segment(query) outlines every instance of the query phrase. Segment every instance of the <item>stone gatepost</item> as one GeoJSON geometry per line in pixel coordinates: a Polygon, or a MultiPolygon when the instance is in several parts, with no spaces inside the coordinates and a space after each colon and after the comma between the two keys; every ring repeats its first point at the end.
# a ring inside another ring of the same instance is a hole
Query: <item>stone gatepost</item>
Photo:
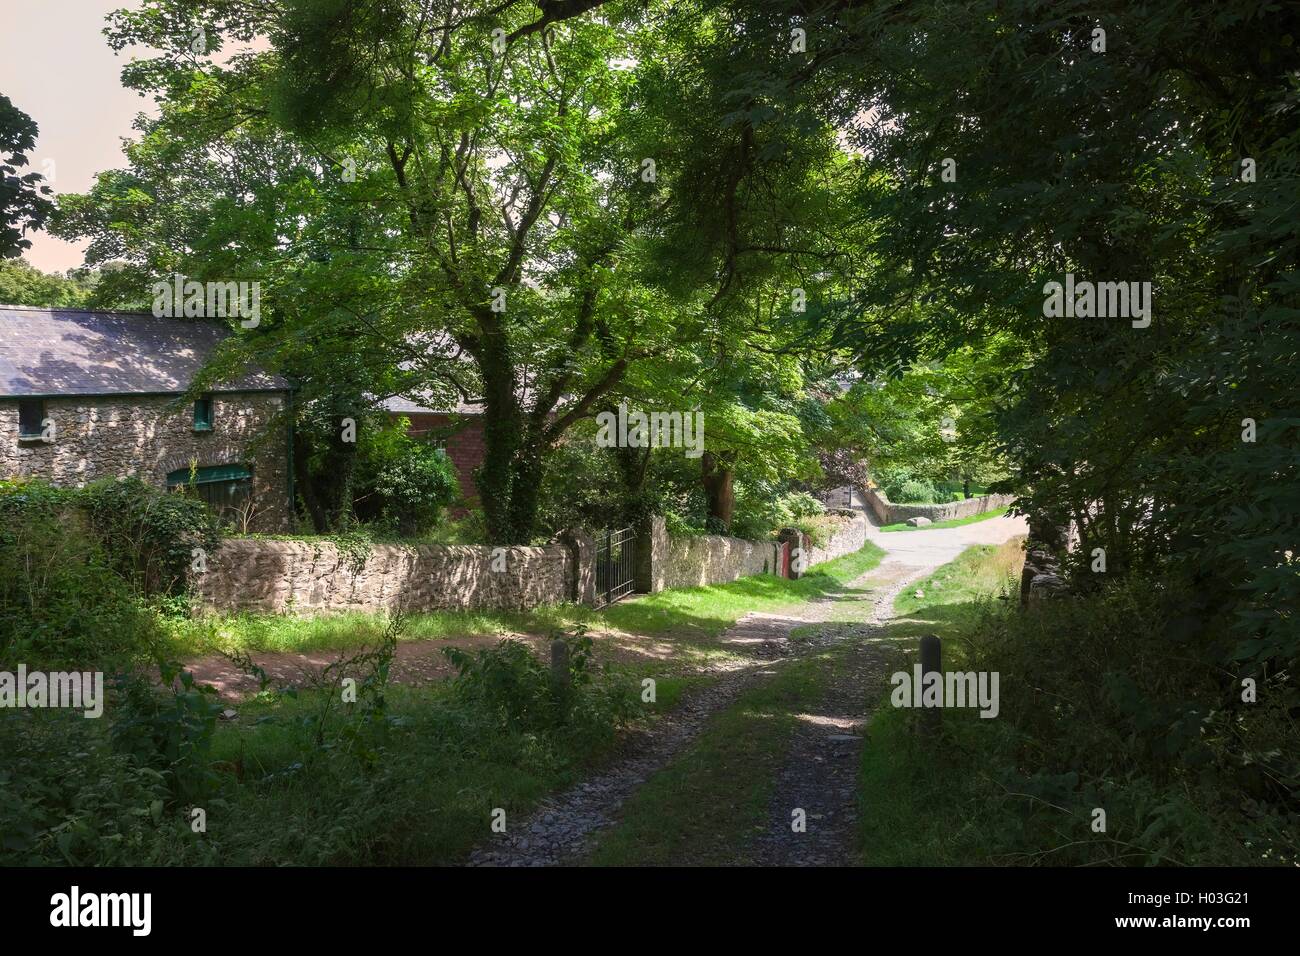
{"type": "Polygon", "coordinates": [[[636,527],[634,570],[634,590],[639,593],[656,593],[664,589],[668,544],[665,519],[660,515],[652,515],[639,522],[636,527]]]}
{"type": "Polygon", "coordinates": [[[570,598],[576,603],[594,606],[596,602],[595,559],[595,547],[593,539],[581,529],[565,529],[556,536],[569,550],[572,564],[572,572],[570,598]]]}

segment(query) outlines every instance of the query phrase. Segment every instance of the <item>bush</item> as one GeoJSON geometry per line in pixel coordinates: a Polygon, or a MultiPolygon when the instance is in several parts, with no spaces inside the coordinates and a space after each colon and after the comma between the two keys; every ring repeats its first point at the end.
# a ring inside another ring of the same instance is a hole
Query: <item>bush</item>
{"type": "Polygon", "coordinates": [[[592,642],[580,625],[572,635],[554,631],[551,639],[563,641],[568,651],[568,681],[557,681],[548,666],[539,661],[524,643],[509,639],[501,640],[495,648],[482,650],[473,655],[454,647],[443,650],[459,671],[452,684],[460,700],[490,716],[503,732],[547,733],[563,727],[568,734],[625,723],[631,715],[631,698],[594,683],[590,665],[592,642]]]}
{"type": "Polygon", "coordinates": [[[30,666],[120,665],[140,658],[157,634],[156,620],[119,570],[125,556],[122,544],[112,549],[118,560],[110,560],[110,550],[90,530],[89,523],[79,506],[82,492],[54,488],[44,482],[0,482],[0,663],[26,662],[30,666]]]}
{"type": "Polygon", "coordinates": [[[444,452],[407,434],[408,420],[402,417],[393,427],[365,430],[358,444],[358,458],[355,488],[357,517],[375,522],[404,536],[416,536],[434,527],[440,520],[443,510],[459,498],[459,483],[454,467],[444,452]]]}
{"type": "Polygon", "coordinates": [[[144,595],[176,595],[185,589],[195,547],[212,554],[219,542],[217,518],[203,502],[187,494],[166,492],[145,484],[139,478],[101,479],[91,483],[76,494],[76,500],[88,517],[90,527],[116,571],[144,595]]]}
{"type": "Polygon", "coordinates": [[[116,687],[117,695],[110,735],[114,751],[130,756],[138,766],[156,771],[172,799],[192,803],[210,793],[217,780],[208,759],[218,716],[222,709],[211,686],[195,684],[190,673],[171,663],[161,668],[165,688],[157,687],[149,674],[132,673],[119,676],[116,687]]]}
{"type": "Polygon", "coordinates": [[[175,855],[188,829],[178,815],[164,816],[169,794],[162,774],[107,746],[98,721],[61,711],[20,711],[6,713],[0,721],[0,750],[6,757],[0,765],[0,859],[7,865],[88,865],[167,864],[176,862],[175,855]]]}
{"type": "Polygon", "coordinates": [[[809,537],[809,543],[814,547],[822,547],[828,544],[832,536],[846,525],[846,520],[839,515],[822,515],[812,517],[798,518],[794,520],[791,526],[796,528],[809,537]]]}
{"type": "Polygon", "coordinates": [[[807,492],[793,492],[781,497],[779,502],[790,514],[795,519],[811,518],[825,514],[825,508],[822,502],[807,492]]]}
{"type": "Polygon", "coordinates": [[[911,479],[903,482],[897,492],[897,497],[889,495],[890,499],[899,503],[930,503],[936,500],[937,494],[933,485],[928,482],[915,479],[911,479]]]}
{"type": "Polygon", "coordinates": [[[673,510],[669,510],[664,513],[665,527],[668,534],[673,537],[682,537],[697,536],[706,534],[702,524],[693,523],[689,518],[673,510]]]}
{"type": "Polygon", "coordinates": [[[962,778],[961,790],[936,797],[943,808],[928,808],[964,823],[952,829],[955,859],[975,863],[979,854],[1013,862],[1048,861],[1047,850],[1060,844],[1062,828],[1083,835],[1049,857],[1055,865],[1110,863],[1187,864],[1296,863],[1300,856],[1300,771],[1283,674],[1261,685],[1257,703],[1242,703],[1240,682],[1216,665],[1213,650],[1228,634],[1226,615],[1189,631],[1185,613],[1191,587],[1169,578],[1122,581],[1088,597],[1064,597],[1020,609],[988,606],[954,647],[953,667],[999,673],[1003,704],[997,721],[964,714],[945,715],[945,753],[934,763],[947,769],[933,781],[943,789],[962,778]],[[1094,807],[1107,808],[1107,839],[1086,839],[1094,807]],[[955,845],[966,838],[980,840],[977,849],[955,845]]]}

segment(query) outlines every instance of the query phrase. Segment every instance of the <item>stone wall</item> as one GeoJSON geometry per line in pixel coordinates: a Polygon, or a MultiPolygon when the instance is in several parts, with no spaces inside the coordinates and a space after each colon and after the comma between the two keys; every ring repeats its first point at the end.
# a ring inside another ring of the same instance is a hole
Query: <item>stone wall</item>
{"type": "Polygon", "coordinates": [[[544,547],[514,547],[495,549],[486,546],[374,545],[360,566],[331,542],[252,539],[226,539],[208,563],[206,572],[195,577],[195,585],[204,606],[224,610],[248,610],[269,613],[332,613],[348,611],[463,609],[525,609],[584,597],[573,544],[559,541],[544,547]]]}
{"type": "Polygon", "coordinates": [[[805,539],[804,548],[808,568],[859,550],[864,546],[867,540],[867,521],[864,514],[856,511],[842,510],[829,512],[844,519],[841,528],[833,533],[825,544],[818,548],[805,539]]]}
{"type": "Polygon", "coordinates": [[[967,517],[993,510],[1005,510],[1015,499],[1015,495],[983,495],[956,502],[936,504],[902,504],[890,502],[882,489],[863,489],[867,503],[882,525],[898,524],[914,517],[925,517],[935,522],[967,517]]]}
{"type": "MultiPolygon", "coordinates": [[[[654,517],[642,532],[638,542],[637,591],[653,593],[668,588],[724,583],[755,574],[778,574],[780,569],[780,544],[775,541],[753,541],[725,536],[709,535],[674,538],[667,535],[662,517],[654,517]]],[[[867,521],[861,513],[847,511],[831,512],[843,519],[842,527],[831,535],[826,544],[820,547],[813,547],[805,537],[803,543],[807,568],[861,549],[866,542],[867,521]]]]}
{"type": "Polygon", "coordinates": [[[663,559],[656,567],[656,591],[666,588],[686,587],[730,582],[743,577],[759,574],[774,574],[777,568],[777,544],[771,541],[761,542],[717,535],[668,538],[668,547],[663,559]]]}
{"type": "MultiPolygon", "coordinates": [[[[374,545],[360,562],[328,541],[234,538],[225,540],[194,583],[201,603],[212,609],[272,613],[332,613],[348,611],[463,609],[524,609],[557,602],[595,603],[594,548],[591,538],[580,531],[566,531],[545,547],[509,547],[421,545],[374,545]]],[[[668,537],[662,516],[649,520],[638,540],[636,591],[654,593],[664,589],[730,582],[746,576],[779,573],[779,544],[774,541],[754,541],[722,536],[668,537]]],[[[859,513],[842,513],[843,525],[821,548],[806,548],[809,566],[861,549],[866,540],[866,519],[859,513]]]]}
{"type": "Polygon", "coordinates": [[[78,486],[97,478],[133,476],[163,488],[168,472],[189,468],[193,459],[199,467],[240,464],[250,469],[255,510],[251,530],[272,532],[288,530],[290,518],[286,440],[283,430],[268,431],[269,422],[284,407],[284,392],[218,393],[213,396],[213,430],[194,431],[192,402],[174,406],[175,396],[135,396],[47,398],[44,415],[55,423],[55,440],[19,439],[19,407],[17,398],[0,399],[0,477],[40,477],[62,486],[78,486]]]}
{"type": "Polygon", "coordinates": [[[669,588],[697,586],[729,582],[745,576],[777,573],[778,547],[775,541],[758,542],[718,535],[672,537],[667,534],[663,516],[649,518],[638,537],[636,588],[639,592],[654,593],[669,588]]]}

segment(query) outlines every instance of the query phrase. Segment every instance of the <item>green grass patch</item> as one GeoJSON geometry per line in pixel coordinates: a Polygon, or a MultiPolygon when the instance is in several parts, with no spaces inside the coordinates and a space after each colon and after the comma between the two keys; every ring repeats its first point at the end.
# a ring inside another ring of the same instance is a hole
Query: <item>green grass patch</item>
{"type": "Polygon", "coordinates": [[[1017,537],[999,545],[975,545],[968,548],[953,561],[941,567],[927,577],[903,589],[894,600],[894,612],[897,617],[930,616],[936,610],[954,605],[965,606],[1003,594],[1018,595],[1018,578],[1024,557],[1022,548],[1023,538],[1017,537]],[[918,590],[924,596],[917,598],[918,590]]]}
{"type": "Polygon", "coordinates": [[[956,527],[981,522],[992,518],[1005,516],[1008,512],[1004,510],[992,510],[961,518],[951,519],[933,523],[919,528],[910,526],[905,522],[882,526],[880,530],[884,532],[915,531],[933,530],[956,527]]]}
{"type": "MultiPolygon", "coordinates": [[[[190,619],[178,618],[167,620],[166,626],[172,648],[180,656],[193,657],[221,650],[276,653],[350,649],[377,642],[388,621],[383,613],[349,612],[315,617],[261,614],[207,615],[190,619]]],[[[402,641],[419,641],[515,633],[547,633],[553,628],[591,618],[580,609],[559,605],[542,607],[529,612],[437,611],[407,615],[402,641]]]]}
{"type": "Polygon", "coordinates": [[[587,861],[591,865],[667,865],[683,863],[711,865],[743,863],[742,850],[752,834],[766,828],[775,779],[799,723],[794,715],[818,701],[833,669],[833,654],[824,654],[780,665],[775,677],[747,691],[728,707],[714,715],[696,741],[651,778],[625,805],[619,822],[605,834],[587,861]]]}
{"type": "Polygon", "coordinates": [[[651,634],[670,631],[711,637],[721,633],[750,611],[776,611],[822,596],[842,591],[847,585],[879,565],[886,552],[869,541],[861,550],[813,567],[802,578],[791,580],[769,575],[755,575],[724,584],[674,589],[621,602],[604,611],[599,617],[611,626],[634,633],[651,634]]]}

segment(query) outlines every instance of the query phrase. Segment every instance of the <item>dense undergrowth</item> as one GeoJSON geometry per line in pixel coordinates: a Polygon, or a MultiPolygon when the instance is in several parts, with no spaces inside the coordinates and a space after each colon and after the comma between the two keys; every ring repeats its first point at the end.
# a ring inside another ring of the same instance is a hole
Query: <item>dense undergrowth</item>
{"type": "MultiPolygon", "coordinates": [[[[1188,594],[1173,582],[1129,579],[1088,595],[1038,603],[1022,611],[1014,601],[997,601],[988,582],[1008,568],[998,549],[978,549],[940,571],[897,601],[902,619],[891,631],[898,638],[938,632],[944,638],[944,669],[998,672],[1001,710],[995,719],[981,719],[975,710],[947,710],[938,740],[917,735],[916,712],[880,703],[863,763],[863,861],[876,865],[1030,864],[1035,865],[1295,865],[1300,858],[1296,706],[1282,677],[1256,684],[1254,700],[1237,676],[1203,663],[1213,655],[1191,645],[1178,625],[1188,594]]],[[[1226,630],[1225,622],[1212,620],[1196,639],[1210,642],[1226,630]]],[[[1014,578],[1004,577],[1008,592],[1014,594],[1014,578]]]]}

